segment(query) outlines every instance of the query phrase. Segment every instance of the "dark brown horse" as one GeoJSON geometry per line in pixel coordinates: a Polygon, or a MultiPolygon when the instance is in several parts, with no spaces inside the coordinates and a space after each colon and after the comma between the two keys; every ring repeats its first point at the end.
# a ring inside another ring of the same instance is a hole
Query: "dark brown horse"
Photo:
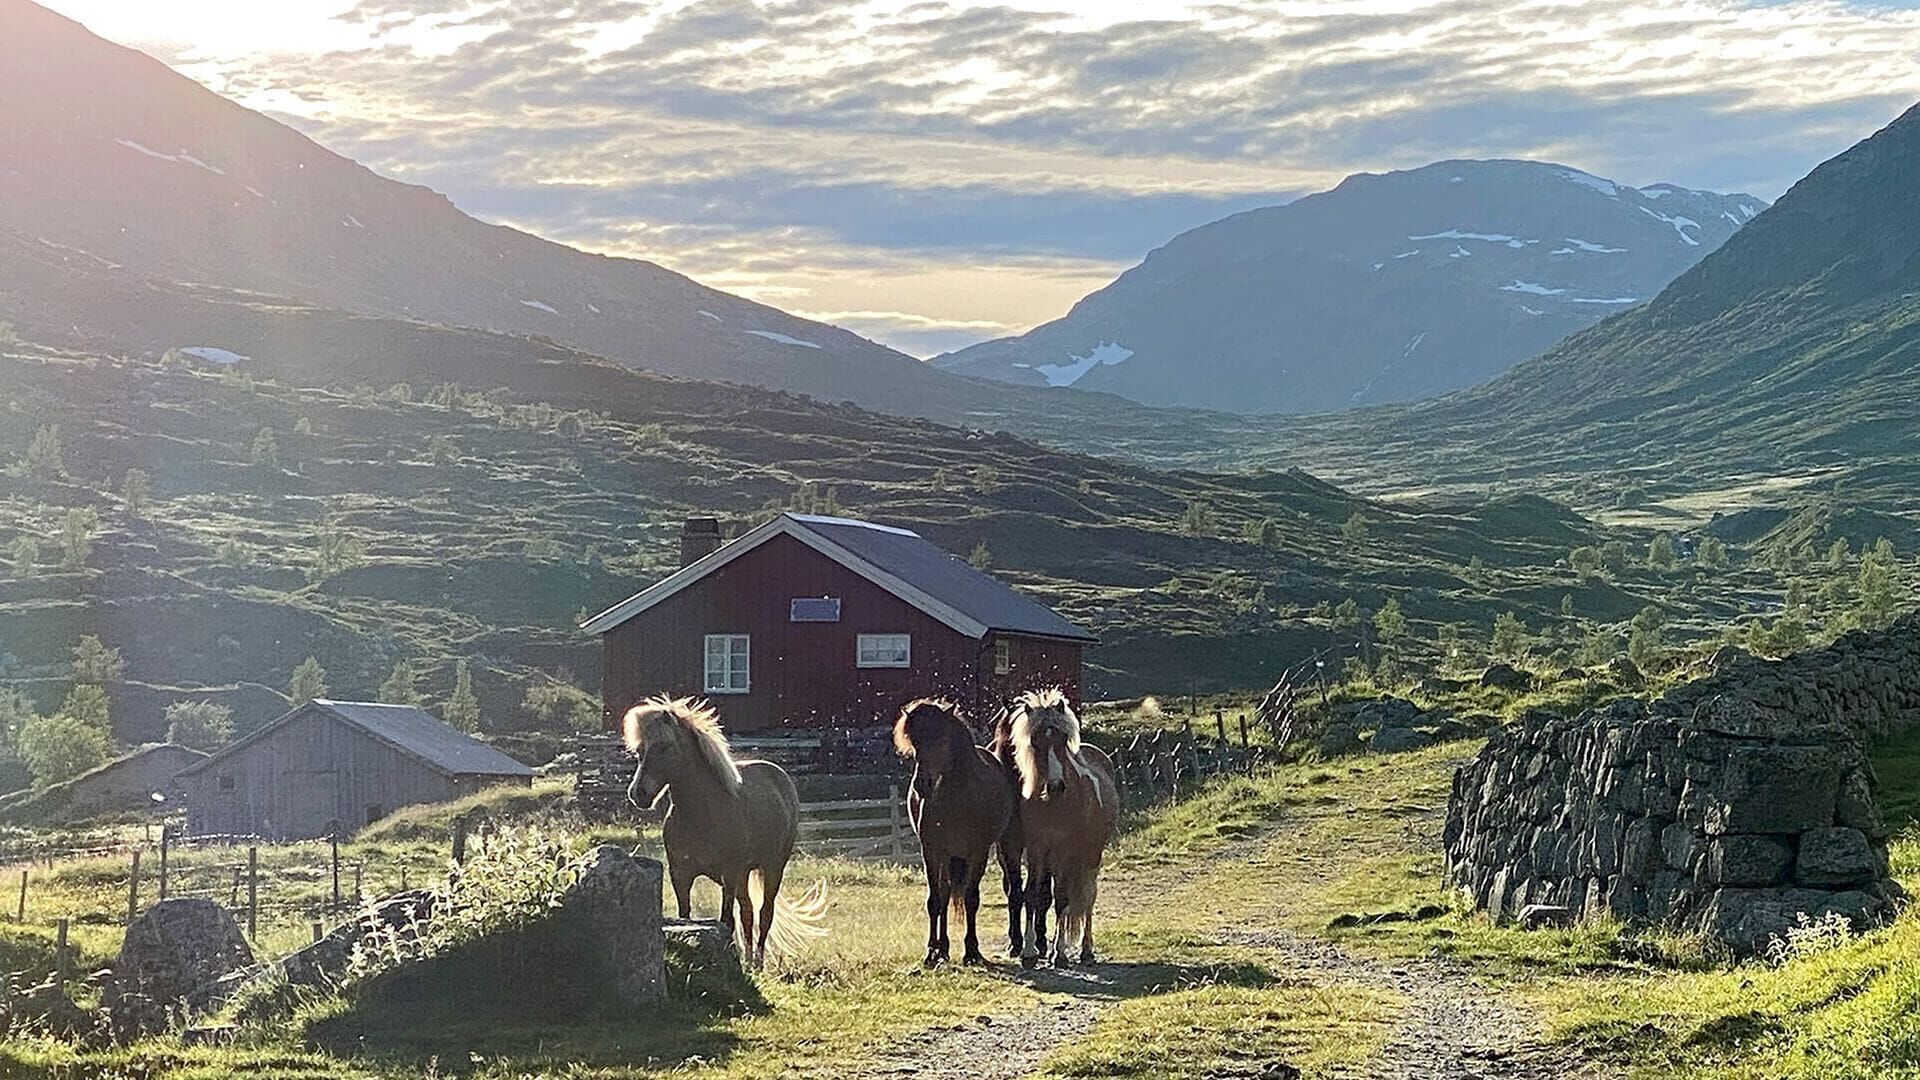
{"type": "Polygon", "coordinates": [[[965,911],[964,963],[984,963],[977,932],[980,884],[991,852],[1004,838],[1013,814],[1014,795],[998,760],[974,743],[973,734],[950,702],[922,698],[903,707],[894,728],[894,744],[902,756],[915,762],[908,802],[909,815],[921,844],[927,883],[928,942],[925,963],[929,968],[949,959],[948,919],[951,913],[965,911]]]}
{"type": "Polygon", "coordinates": [[[1008,722],[1012,754],[1021,782],[1019,809],[1029,887],[1025,900],[1030,924],[1034,929],[1021,950],[1023,966],[1034,966],[1044,950],[1042,924],[1046,903],[1042,887],[1050,880],[1057,925],[1052,957],[1054,966],[1068,966],[1069,942],[1078,936],[1079,963],[1093,962],[1092,918],[1103,851],[1116,828],[1120,797],[1114,767],[1103,751],[1081,742],[1078,717],[1060,690],[1023,693],[1013,706],[1008,722]]]}
{"type": "Polygon", "coordinates": [[[703,702],[657,696],[627,711],[623,724],[626,746],[641,755],[627,794],[635,805],[648,808],[670,790],[672,804],[662,825],[663,844],[680,919],[689,918],[692,883],[703,875],[719,884],[722,896],[721,922],[732,928],[735,904],[739,903],[738,935],[744,961],[753,968],[763,966],[771,934],[776,954],[789,951],[801,937],[818,934],[817,924],[825,906],[823,887],[810,891],[799,906],[779,901],[779,890],[797,838],[799,798],[791,778],[777,764],[758,760],[734,762],[715,711],[703,702]],[[774,933],[776,909],[783,917],[778,934],[774,933]]]}

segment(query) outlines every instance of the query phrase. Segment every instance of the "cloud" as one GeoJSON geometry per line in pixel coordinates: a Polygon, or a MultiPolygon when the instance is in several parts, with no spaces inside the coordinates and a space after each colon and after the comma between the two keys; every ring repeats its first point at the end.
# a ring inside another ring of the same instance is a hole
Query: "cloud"
{"type": "Polygon", "coordinates": [[[440,188],[472,212],[601,250],[640,254],[801,310],[842,313],[885,341],[927,341],[1037,320],[1030,303],[983,314],[969,297],[926,287],[935,266],[998,267],[1065,310],[1058,282],[1131,262],[1184,227],[1328,186],[1350,172],[1415,166],[1444,157],[1541,157],[1639,185],[1661,180],[1774,197],[1809,168],[1884,123],[1920,94],[1920,13],[1821,0],[1755,4],[1716,0],[1230,0],[1206,4],[1057,0],[910,2],[906,0],[567,0],[362,0],[333,24],[359,28],[364,48],[174,57],[189,73],[277,114],[335,148],[392,175],[440,188]],[[874,289],[865,299],[827,298],[804,275],[830,267],[874,289]]]}

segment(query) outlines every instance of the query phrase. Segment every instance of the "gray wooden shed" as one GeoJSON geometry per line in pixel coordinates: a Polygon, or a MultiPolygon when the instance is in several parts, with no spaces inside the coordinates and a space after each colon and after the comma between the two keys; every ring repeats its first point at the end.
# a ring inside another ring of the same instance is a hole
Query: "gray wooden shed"
{"type": "Polygon", "coordinates": [[[529,786],[533,773],[527,766],[414,707],[317,699],[296,708],[179,774],[187,806],[187,830],[194,835],[243,834],[279,840],[349,834],[402,806],[451,800],[487,787],[506,784],[529,786]]]}

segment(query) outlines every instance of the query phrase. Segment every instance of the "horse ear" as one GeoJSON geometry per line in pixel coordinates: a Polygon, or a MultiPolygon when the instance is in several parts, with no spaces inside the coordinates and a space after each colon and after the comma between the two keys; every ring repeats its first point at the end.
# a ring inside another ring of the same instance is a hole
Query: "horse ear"
{"type": "Polygon", "coordinates": [[[637,753],[642,745],[642,706],[635,706],[628,710],[623,719],[623,737],[625,745],[628,751],[637,753]]]}

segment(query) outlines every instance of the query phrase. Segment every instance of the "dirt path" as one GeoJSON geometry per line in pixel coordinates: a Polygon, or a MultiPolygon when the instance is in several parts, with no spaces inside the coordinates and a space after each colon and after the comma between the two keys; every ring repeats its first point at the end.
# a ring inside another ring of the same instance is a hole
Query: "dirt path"
{"type": "Polygon", "coordinates": [[[1105,1003],[1098,999],[1070,997],[1046,1002],[1026,1012],[997,1018],[983,1015],[970,1024],[930,1028],[903,1042],[894,1053],[863,1071],[860,1076],[872,1078],[905,1076],[960,1080],[1012,1080],[1030,1075],[1053,1049],[1090,1031],[1105,1003]]]}
{"type": "MultiPolygon", "coordinates": [[[[1329,987],[1365,987],[1395,991],[1407,1001],[1383,1049],[1364,1069],[1369,1080],[1609,1080],[1622,1074],[1547,1041],[1535,1017],[1508,1001],[1461,964],[1437,959],[1383,960],[1355,955],[1334,942],[1279,929],[1218,929],[1212,936],[1217,943],[1269,953],[1272,970],[1329,987]]],[[[1031,1075],[1052,1050],[1089,1032],[1139,966],[1119,964],[1062,972],[1044,970],[1012,974],[1038,989],[1062,995],[1025,1012],[997,1018],[983,1015],[968,1024],[931,1028],[916,1035],[860,1076],[1008,1080],[1031,1075]]],[[[1221,866],[1258,860],[1283,837],[1284,823],[1275,821],[1257,833],[1231,841],[1182,874],[1190,877],[1221,866]]],[[[1101,894],[1105,911],[1123,910],[1158,889],[1151,881],[1117,881],[1101,894]]],[[[1277,1063],[1268,1068],[1274,1077],[1295,1075],[1277,1063]]],[[[1418,831],[1420,824],[1402,821],[1402,828],[1418,831]]]]}
{"type": "Polygon", "coordinates": [[[1336,944],[1283,931],[1256,931],[1221,934],[1222,943],[1278,953],[1287,973],[1329,986],[1365,986],[1394,990],[1407,1000],[1385,1047],[1367,1070],[1377,1080],[1596,1080],[1618,1074],[1544,1040],[1535,1019],[1510,1004],[1460,965],[1433,959],[1386,961],[1355,956],[1336,944]]]}

